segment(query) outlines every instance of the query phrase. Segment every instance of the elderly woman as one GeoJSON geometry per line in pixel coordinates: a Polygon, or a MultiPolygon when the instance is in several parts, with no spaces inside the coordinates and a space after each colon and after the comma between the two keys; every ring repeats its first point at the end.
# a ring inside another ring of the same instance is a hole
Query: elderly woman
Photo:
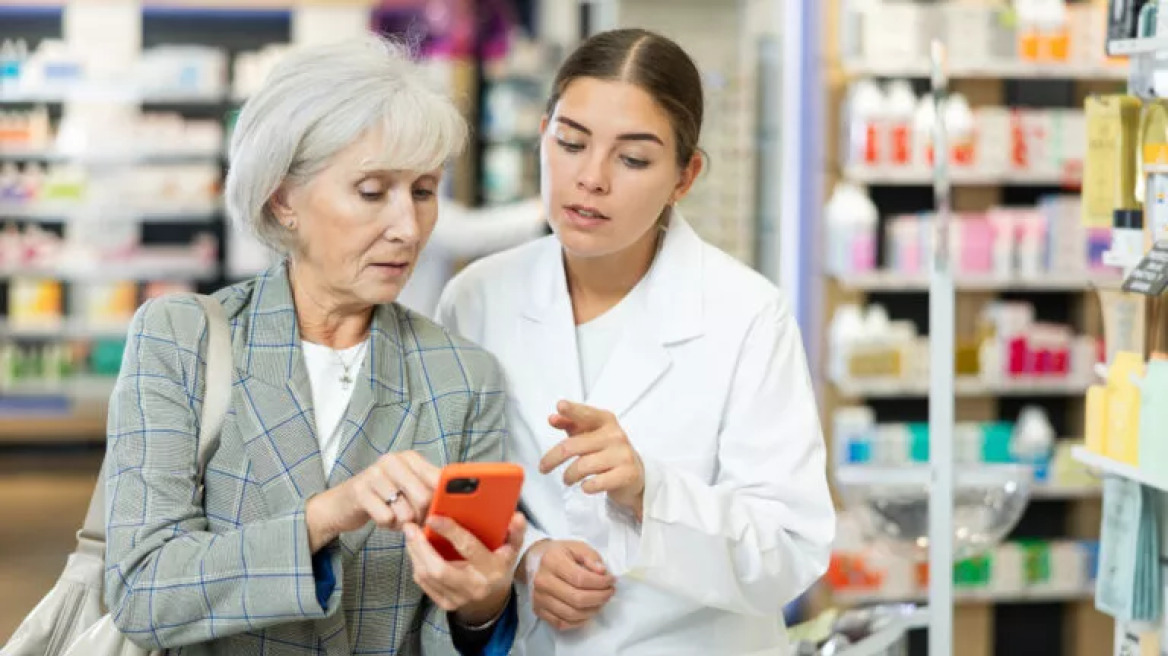
{"type": "Polygon", "coordinates": [[[260,277],[216,292],[231,325],[235,372],[229,412],[199,494],[195,463],[207,322],[198,304],[191,298],[163,298],[146,303],[135,316],[109,418],[106,601],[120,631],[145,648],[183,648],[183,654],[375,654],[496,653],[508,649],[513,632],[512,573],[525,528],[520,514],[513,518],[509,543],[493,553],[451,521],[426,517],[439,466],[455,461],[503,459],[505,393],[498,365],[488,354],[394,303],[435,224],[442,165],[465,144],[466,127],[451,101],[424,85],[418,68],[390,45],[372,36],[357,42],[302,51],[283,62],[241,112],[233,138],[226,192],[228,212],[286,258],[260,277]],[[452,541],[467,560],[444,562],[418,530],[423,520],[452,541]]]}

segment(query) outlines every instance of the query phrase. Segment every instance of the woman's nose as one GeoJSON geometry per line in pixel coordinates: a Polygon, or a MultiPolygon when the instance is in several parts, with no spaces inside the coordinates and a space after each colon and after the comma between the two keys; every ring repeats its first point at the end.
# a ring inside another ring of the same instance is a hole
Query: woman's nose
{"type": "Polygon", "coordinates": [[[583,191],[594,194],[600,194],[605,193],[609,190],[610,182],[606,164],[603,157],[598,152],[597,156],[589,157],[587,162],[583,165],[577,177],[577,187],[583,191]]]}
{"type": "Polygon", "coordinates": [[[391,216],[385,232],[386,239],[410,245],[416,244],[420,237],[420,230],[416,208],[412,198],[409,194],[405,194],[405,200],[396,200],[385,209],[391,216]]]}

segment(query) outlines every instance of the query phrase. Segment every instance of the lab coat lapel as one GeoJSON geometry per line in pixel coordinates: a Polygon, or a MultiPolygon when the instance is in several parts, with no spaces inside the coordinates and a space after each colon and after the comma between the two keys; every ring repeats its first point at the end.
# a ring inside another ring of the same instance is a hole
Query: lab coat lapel
{"type": "Polygon", "coordinates": [[[638,322],[633,319],[643,312],[630,312],[626,330],[614,348],[585,404],[612,412],[618,418],[637,402],[670,367],[671,359],[669,352],[659,341],[656,334],[639,329],[638,322]]]}
{"type": "Polygon", "coordinates": [[[249,456],[254,475],[274,514],[294,507],[309,497],[324,490],[325,484],[315,427],[310,384],[301,349],[297,320],[285,267],[281,263],[260,276],[254,289],[243,340],[236,341],[236,362],[241,370],[239,384],[243,401],[235,415],[235,426],[249,456]]]}
{"type": "Polygon", "coordinates": [[[610,411],[619,418],[631,409],[669,369],[672,361],[669,346],[700,336],[702,328],[702,300],[701,296],[702,260],[701,241],[680,215],[675,212],[661,247],[650,270],[640,284],[645,285],[642,303],[630,308],[624,332],[607,361],[586,403],[591,406],[610,411]]]}
{"type": "Polygon", "coordinates": [[[574,318],[559,242],[547,239],[544,249],[534,261],[530,278],[533,282],[530,299],[523,313],[518,330],[519,345],[525,355],[525,366],[513,375],[533,378],[528,385],[516,380],[516,387],[534,391],[525,398],[515,399],[524,421],[528,422],[532,433],[540,437],[545,449],[554,446],[563,436],[548,425],[547,420],[559,400],[582,401],[583,396],[574,318]]]}

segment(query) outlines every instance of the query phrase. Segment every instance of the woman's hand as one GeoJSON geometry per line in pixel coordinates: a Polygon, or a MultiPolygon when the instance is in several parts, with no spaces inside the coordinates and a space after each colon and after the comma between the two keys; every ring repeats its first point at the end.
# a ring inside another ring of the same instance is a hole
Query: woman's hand
{"type": "Polygon", "coordinates": [[[476,626],[489,622],[503,611],[510,598],[514,567],[526,529],[526,519],[518,512],[512,516],[506,544],[491,552],[471,533],[449,518],[435,516],[427,519],[427,525],[435,532],[447,539],[457,552],[466,559],[461,561],[446,561],[433,547],[416,524],[406,524],[407,551],[414,569],[414,580],[435,603],[446,611],[454,611],[457,619],[465,625],[476,626]]]}
{"type": "Polygon", "coordinates": [[[342,533],[360,528],[372,520],[381,528],[400,531],[408,523],[421,521],[426,515],[432,498],[433,491],[439,480],[439,469],[414,451],[389,453],[344,483],[312,497],[306,505],[306,522],[308,526],[310,549],[314,553],[342,533]]]}
{"type": "Polygon", "coordinates": [[[557,413],[549,417],[550,426],[567,432],[568,437],[546,453],[540,461],[540,473],[547,474],[574,457],[575,460],[562,475],[565,485],[571,486],[584,479],[581,489],[588,494],[607,493],[609,499],[631,512],[640,520],[643,512],[644,474],[643,462],[614,415],[610,412],[561,400],[557,405],[557,413]]]}
{"type": "Polygon", "coordinates": [[[531,592],[532,607],[535,615],[557,630],[564,631],[580,628],[589,622],[615,594],[615,578],[608,573],[599,554],[585,542],[543,540],[531,546],[524,557],[523,569],[531,592]]]}

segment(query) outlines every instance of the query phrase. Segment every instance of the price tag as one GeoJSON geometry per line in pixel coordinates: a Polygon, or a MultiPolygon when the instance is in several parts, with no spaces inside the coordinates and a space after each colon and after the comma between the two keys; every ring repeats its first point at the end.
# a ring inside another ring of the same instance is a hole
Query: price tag
{"type": "Polygon", "coordinates": [[[1125,280],[1122,287],[1124,291],[1132,292],[1150,296],[1158,296],[1163,293],[1168,286],[1168,241],[1158,241],[1153,247],[1141,260],[1136,267],[1125,280]]]}

